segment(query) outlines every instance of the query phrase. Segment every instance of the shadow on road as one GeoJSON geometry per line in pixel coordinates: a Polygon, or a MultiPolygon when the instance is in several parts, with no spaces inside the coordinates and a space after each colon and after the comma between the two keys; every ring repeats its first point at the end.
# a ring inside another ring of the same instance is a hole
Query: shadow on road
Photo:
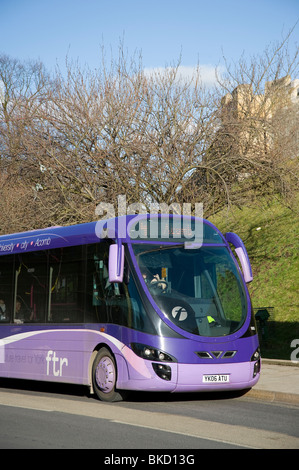
{"type": "MultiPolygon", "coordinates": [[[[86,397],[88,399],[98,400],[95,395],[90,394],[88,387],[83,385],[47,382],[5,378],[0,378],[0,388],[4,389],[8,389],[14,392],[22,392],[26,391],[39,393],[43,393],[57,395],[62,395],[70,399],[86,397]]],[[[123,403],[170,402],[196,401],[219,400],[228,400],[244,396],[248,391],[248,389],[244,390],[221,392],[200,392],[180,393],[158,392],[130,392],[124,402],[118,402],[123,403]]]]}

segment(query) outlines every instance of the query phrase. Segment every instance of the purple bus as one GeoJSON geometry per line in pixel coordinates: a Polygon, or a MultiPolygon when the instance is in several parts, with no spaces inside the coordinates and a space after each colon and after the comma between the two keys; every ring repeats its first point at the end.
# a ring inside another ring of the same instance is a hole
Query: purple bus
{"type": "Polygon", "coordinates": [[[260,373],[260,357],[257,331],[246,283],[253,279],[245,245],[235,233],[223,234],[207,220],[181,216],[144,214],[127,216],[65,227],[54,227],[0,237],[0,377],[73,383],[85,385],[103,401],[118,401],[130,391],[152,391],[189,392],[239,390],[250,388],[257,383],[260,373]],[[201,229],[196,233],[195,225],[201,229]]]}

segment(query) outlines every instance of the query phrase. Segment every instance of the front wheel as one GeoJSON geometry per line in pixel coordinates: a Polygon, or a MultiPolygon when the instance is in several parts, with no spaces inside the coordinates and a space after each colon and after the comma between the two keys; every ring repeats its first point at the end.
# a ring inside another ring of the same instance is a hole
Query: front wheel
{"type": "Polygon", "coordinates": [[[92,373],[93,388],[96,394],[100,400],[105,401],[114,402],[123,400],[123,394],[115,390],[117,376],[117,372],[115,360],[113,356],[108,349],[103,347],[98,352],[93,364],[92,373]]]}

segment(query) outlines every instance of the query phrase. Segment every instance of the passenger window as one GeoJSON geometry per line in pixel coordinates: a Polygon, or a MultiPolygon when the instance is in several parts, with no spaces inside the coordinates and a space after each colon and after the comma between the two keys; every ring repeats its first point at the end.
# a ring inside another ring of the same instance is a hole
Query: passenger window
{"type": "Polygon", "coordinates": [[[8,256],[2,257],[1,261],[0,270],[0,321],[1,323],[10,321],[13,310],[13,290],[14,268],[14,258],[12,254],[8,256]]]}
{"type": "Polygon", "coordinates": [[[16,257],[15,270],[15,289],[16,295],[14,296],[13,309],[13,320],[15,323],[34,322],[45,322],[45,316],[47,296],[47,252],[41,251],[37,252],[26,253],[16,257]]]}
{"type": "Polygon", "coordinates": [[[87,265],[87,287],[86,322],[112,323],[147,332],[154,333],[153,327],[145,311],[134,282],[132,276],[128,276],[127,265],[125,277],[126,282],[120,283],[110,283],[108,273],[109,242],[103,242],[97,244],[88,246],[87,265]]]}
{"type": "Polygon", "coordinates": [[[77,247],[63,248],[49,251],[49,303],[47,320],[54,323],[67,322],[84,322],[84,288],[85,284],[84,279],[84,247],[78,245],[77,247]]]}
{"type": "Polygon", "coordinates": [[[107,307],[106,300],[109,290],[111,290],[111,284],[109,283],[108,270],[109,243],[104,241],[103,243],[92,245],[88,245],[87,250],[87,283],[86,296],[87,300],[86,305],[86,322],[108,322],[109,314],[107,307]]]}

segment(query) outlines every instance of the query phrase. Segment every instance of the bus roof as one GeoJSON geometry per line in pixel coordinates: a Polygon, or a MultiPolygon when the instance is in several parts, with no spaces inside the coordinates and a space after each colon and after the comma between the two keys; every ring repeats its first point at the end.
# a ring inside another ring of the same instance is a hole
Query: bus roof
{"type": "MultiPolygon", "coordinates": [[[[29,251],[33,251],[87,244],[96,243],[105,237],[113,240],[120,239],[124,242],[136,241],[157,241],[164,242],[181,243],[189,239],[183,236],[191,228],[184,228],[178,224],[187,219],[182,216],[174,216],[167,214],[160,215],[154,214],[142,214],[138,215],[131,215],[81,224],[66,226],[56,226],[19,233],[4,235],[0,236],[0,256],[15,253],[23,253],[29,251]],[[162,226],[167,228],[170,234],[169,237],[163,235],[160,226],[152,229],[153,225],[158,220],[162,220],[167,222],[162,226]]],[[[220,244],[226,244],[224,237],[213,224],[203,219],[198,219],[192,218],[193,222],[196,221],[200,222],[204,228],[203,235],[203,243],[220,244]]]]}

